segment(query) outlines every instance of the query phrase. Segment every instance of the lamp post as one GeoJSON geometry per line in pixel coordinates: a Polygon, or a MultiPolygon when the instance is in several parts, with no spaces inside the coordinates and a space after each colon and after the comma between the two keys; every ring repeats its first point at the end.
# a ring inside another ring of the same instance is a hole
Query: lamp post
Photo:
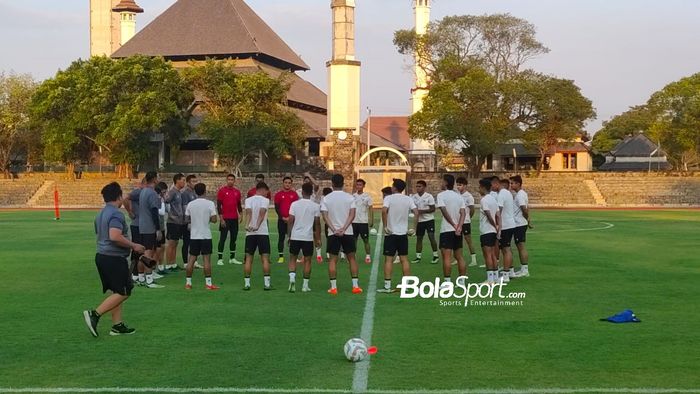
{"type": "MultiPolygon", "coordinates": [[[[371,148],[371,121],[372,111],[370,107],[368,105],[367,110],[368,114],[367,129],[367,150],[368,152],[371,148]]],[[[371,162],[370,155],[368,155],[367,160],[367,166],[371,165],[371,162]]]]}

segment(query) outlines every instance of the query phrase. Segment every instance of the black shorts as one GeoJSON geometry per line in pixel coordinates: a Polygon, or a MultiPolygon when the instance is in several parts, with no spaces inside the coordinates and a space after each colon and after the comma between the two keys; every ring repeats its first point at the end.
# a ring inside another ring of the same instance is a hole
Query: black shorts
{"type": "Polygon", "coordinates": [[[131,225],[130,228],[131,234],[131,238],[132,242],[139,244],[141,243],[140,236],[139,227],[137,226],[131,225]]]}
{"type": "Polygon", "coordinates": [[[177,241],[183,239],[185,231],[187,231],[187,224],[166,223],[167,231],[167,239],[177,241]]]}
{"type": "Polygon", "coordinates": [[[463,248],[463,243],[462,236],[457,235],[455,231],[449,232],[444,232],[440,234],[439,245],[440,249],[451,250],[455,251],[463,248]]]}
{"type": "Polygon", "coordinates": [[[511,229],[502,230],[501,233],[501,237],[499,241],[499,244],[500,248],[506,248],[511,246],[511,241],[513,237],[514,232],[515,228],[511,228],[511,229]]]}
{"type": "Polygon", "coordinates": [[[158,244],[157,237],[157,233],[152,233],[154,234],[142,234],[140,235],[141,243],[147,251],[148,250],[155,250],[158,244]]]}
{"type": "Polygon", "coordinates": [[[365,241],[369,239],[369,225],[366,223],[352,223],[353,233],[354,238],[356,239],[359,237],[363,237],[361,238],[365,241]]]}
{"type": "Polygon", "coordinates": [[[131,295],[133,287],[133,283],[128,263],[126,257],[102,255],[98,253],[95,258],[96,265],[102,284],[104,294],[109,290],[116,294],[127,296],[131,295]]]}
{"type": "Polygon", "coordinates": [[[300,252],[305,257],[310,257],[313,255],[314,247],[314,241],[303,241],[291,240],[289,248],[290,254],[294,256],[299,256],[300,252]]]}
{"type": "Polygon", "coordinates": [[[435,222],[434,220],[430,220],[428,221],[420,222],[417,224],[416,235],[420,237],[424,236],[426,232],[430,234],[434,234],[435,232],[435,222]]]}
{"type": "Polygon", "coordinates": [[[189,246],[189,254],[193,256],[207,255],[211,255],[213,248],[211,239],[191,239],[189,246]]]}
{"type": "Polygon", "coordinates": [[[489,234],[484,234],[480,236],[480,240],[482,248],[483,247],[495,247],[497,242],[497,234],[495,233],[487,233],[489,234]]]}
{"type": "Polygon", "coordinates": [[[336,235],[331,235],[327,237],[327,252],[332,255],[338,255],[341,250],[346,254],[354,253],[356,251],[355,240],[353,235],[344,235],[340,237],[336,235]]]}
{"type": "Polygon", "coordinates": [[[523,225],[525,226],[520,226],[515,228],[514,231],[514,240],[516,244],[523,243],[527,242],[526,241],[526,234],[528,227],[527,225],[523,225]]]}
{"type": "Polygon", "coordinates": [[[398,254],[400,256],[408,256],[408,235],[396,235],[394,234],[385,236],[384,241],[384,250],[383,255],[385,256],[392,257],[398,254]]]}
{"type": "Polygon", "coordinates": [[[462,226],[462,235],[470,235],[472,230],[471,229],[471,223],[464,223],[462,226]]]}
{"type": "Polygon", "coordinates": [[[269,235],[247,235],[245,241],[245,253],[251,255],[255,254],[257,249],[260,255],[270,254],[270,240],[269,235]]]}

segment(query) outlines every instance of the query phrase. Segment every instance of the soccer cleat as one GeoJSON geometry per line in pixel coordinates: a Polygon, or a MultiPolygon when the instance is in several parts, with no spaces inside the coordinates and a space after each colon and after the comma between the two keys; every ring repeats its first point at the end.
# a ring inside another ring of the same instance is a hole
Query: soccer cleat
{"type": "Polygon", "coordinates": [[[192,289],[192,285],[190,284],[186,284],[185,287],[186,290],[190,290],[192,289]]]}
{"type": "Polygon", "coordinates": [[[529,277],[529,271],[523,271],[522,269],[516,272],[515,272],[513,277],[516,278],[529,277]]]}
{"type": "Polygon", "coordinates": [[[158,283],[153,282],[151,283],[147,283],[146,282],[145,287],[151,289],[155,289],[164,288],[165,286],[157,284],[158,283]]]}
{"type": "Polygon", "coordinates": [[[296,289],[296,287],[295,282],[290,282],[289,284],[288,291],[291,293],[295,293],[296,289]]]}
{"type": "Polygon", "coordinates": [[[415,259],[411,261],[412,264],[416,264],[420,263],[421,259],[422,258],[418,258],[416,257],[415,259]]]}
{"type": "Polygon", "coordinates": [[[371,264],[372,260],[371,261],[371,256],[367,255],[365,259],[365,263],[367,264],[371,264]]]}
{"type": "Polygon", "coordinates": [[[480,263],[479,268],[484,268],[487,266],[485,264],[481,264],[480,263]]]}
{"type": "Polygon", "coordinates": [[[431,264],[438,264],[439,262],[439,258],[440,260],[439,256],[433,256],[431,262],[431,264]]]}
{"type": "Polygon", "coordinates": [[[352,293],[355,294],[359,294],[363,293],[363,289],[359,287],[353,287],[352,289],[352,293]]]}
{"type": "Polygon", "coordinates": [[[457,260],[453,260],[451,264],[453,266],[457,265],[458,264],[457,260]]]}
{"type": "Polygon", "coordinates": [[[205,285],[205,289],[208,290],[218,290],[221,288],[214,284],[210,285],[205,285]]]}
{"type": "Polygon", "coordinates": [[[285,262],[285,260],[283,256],[282,256],[278,258],[277,263],[282,264],[286,263],[285,262]]]}
{"type": "Polygon", "coordinates": [[[333,295],[337,295],[338,293],[338,292],[337,288],[332,288],[328,290],[328,294],[333,295]]]}
{"type": "Polygon", "coordinates": [[[386,294],[393,293],[393,291],[392,289],[382,288],[377,290],[378,293],[384,293],[386,294]]]}
{"type": "Polygon", "coordinates": [[[137,287],[138,286],[145,287],[146,285],[145,279],[144,281],[140,281],[136,282],[137,287]]]}
{"type": "Polygon", "coordinates": [[[159,275],[163,276],[168,274],[170,272],[164,269],[162,270],[156,270],[155,272],[159,275]]]}
{"type": "Polygon", "coordinates": [[[248,285],[244,285],[243,290],[246,291],[250,291],[251,289],[252,288],[248,285]]]}
{"type": "Polygon", "coordinates": [[[229,264],[240,265],[244,264],[242,263],[244,262],[239,261],[234,258],[229,260],[229,264]]]}
{"type": "Polygon", "coordinates": [[[470,267],[477,266],[477,262],[476,261],[472,261],[469,265],[470,267]]]}
{"type": "Polygon", "coordinates": [[[116,325],[113,325],[111,330],[110,331],[110,336],[129,335],[134,334],[136,330],[133,328],[127,327],[123,322],[116,325]]]}
{"type": "Polygon", "coordinates": [[[224,264],[223,259],[218,259],[217,264],[219,266],[223,266],[224,264]]]}
{"type": "Polygon", "coordinates": [[[194,268],[197,269],[202,269],[203,267],[197,262],[194,263],[194,268]]]}
{"type": "Polygon", "coordinates": [[[163,277],[163,276],[159,274],[155,271],[151,273],[153,280],[162,279],[163,277]]]}
{"type": "Polygon", "coordinates": [[[271,286],[266,286],[264,287],[264,291],[268,291],[275,290],[275,288],[270,285],[271,286]]]}
{"type": "Polygon", "coordinates": [[[316,257],[317,262],[318,264],[322,264],[323,260],[322,256],[319,253],[316,257]]]}
{"type": "Polygon", "coordinates": [[[99,335],[97,331],[97,326],[99,321],[99,317],[97,315],[96,311],[92,310],[84,310],[83,313],[85,322],[87,326],[93,337],[98,337],[99,335]]]}
{"type": "Polygon", "coordinates": [[[505,272],[499,276],[499,282],[504,283],[509,283],[510,281],[510,279],[508,275],[505,272]]]}
{"type": "Polygon", "coordinates": [[[303,287],[302,290],[302,292],[311,292],[311,289],[308,287],[303,287]]]}

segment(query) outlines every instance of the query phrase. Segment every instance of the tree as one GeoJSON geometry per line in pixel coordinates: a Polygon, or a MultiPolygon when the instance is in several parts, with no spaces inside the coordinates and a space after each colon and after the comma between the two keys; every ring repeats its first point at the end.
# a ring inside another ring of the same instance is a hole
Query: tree
{"type": "Polygon", "coordinates": [[[423,68],[432,81],[439,81],[445,68],[440,66],[443,60],[450,59],[459,64],[472,64],[476,61],[498,81],[515,77],[528,61],[540,55],[548,53],[549,49],[537,40],[535,26],[527,21],[508,14],[479,15],[447,16],[439,21],[430,23],[427,33],[423,35],[417,35],[414,30],[400,30],[395,32],[394,43],[401,54],[419,58],[419,66],[423,68]]]}
{"type": "Polygon", "coordinates": [[[289,86],[284,73],[278,78],[274,78],[263,72],[247,73],[238,73],[231,62],[209,60],[202,65],[195,65],[184,70],[184,78],[201,99],[197,103],[203,114],[202,122],[198,126],[199,131],[213,141],[212,146],[221,161],[226,165],[237,170],[243,163],[250,153],[262,150],[272,157],[278,157],[292,153],[303,144],[306,135],[303,122],[285,104],[289,86]]]}
{"type": "Polygon", "coordinates": [[[700,72],[668,85],[658,92],[653,94],[648,103],[654,118],[649,127],[649,135],[654,140],[659,140],[665,151],[669,154],[669,158],[676,168],[686,171],[693,167],[697,167],[700,153],[700,72]]]}
{"type": "Polygon", "coordinates": [[[473,175],[477,177],[487,157],[495,152],[497,147],[518,133],[518,126],[528,115],[522,105],[524,90],[523,86],[522,69],[528,60],[548,52],[547,48],[535,38],[535,26],[526,21],[507,14],[477,16],[452,16],[430,24],[425,35],[417,35],[414,30],[400,30],[395,33],[394,41],[399,53],[418,58],[418,64],[428,76],[428,86],[418,87],[430,90],[422,111],[411,116],[409,132],[411,137],[443,142],[443,146],[455,146],[462,154],[473,175]]]}
{"type": "Polygon", "coordinates": [[[10,163],[21,151],[26,155],[35,145],[29,120],[29,104],[36,85],[31,75],[21,75],[0,73],[0,168],[7,179],[10,175],[10,163]]]}
{"type": "Polygon", "coordinates": [[[586,121],[595,117],[595,113],[591,101],[582,95],[579,87],[571,80],[562,79],[532,73],[527,75],[522,79],[525,92],[521,106],[527,112],[527,116],[520,117],[524,130],[522,138],[526,146],[536,149],[540,153],[539,175],[544,165],[545,155],[563,141],[570,141],[582,130],[586,121]]]}
{"type": "Polygon", "coordinates": [[[603,122],[603,126],[595,135],[593,139],[592,145],[594,149],[600,152],[610,152],[620,142],[626,137],[641,132],[647,132],[654,118],[654,114],[647,105],[633,106],[627,111],[612,118],[611,120],[603,122]]]}
{"type": "Polygon", "coordinates": [[[150,142],[154,136],[161,135],[164,141],[171,145],[178,145],[188,133],[189,109],[193,101],[193,95],[172,65],[161,58],[135,56],[119,60],[101,57],[75,61],[69,68],[41,84],[32,102],[32,114],[36,123],[42,130],[46,159],[71,165],[75,161],[88,159],[89,153],[97,147],[103,147],[112,163],[120,165],[122,176],[131,174],[131,164],[145,160],[154,153],[154,147],[150,142]]]}

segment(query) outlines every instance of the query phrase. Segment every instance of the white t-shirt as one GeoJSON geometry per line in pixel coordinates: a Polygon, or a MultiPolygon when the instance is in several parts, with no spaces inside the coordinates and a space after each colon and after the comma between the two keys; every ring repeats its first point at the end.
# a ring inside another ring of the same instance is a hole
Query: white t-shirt
{"type": "Polygon", "coordinates": [[[521,207],[525,206],[527,208],[529,201],[527,193],[522,189],[516,193],[514,201],[515,203],[515,210],[514,215],[516,227],[519,227],[528,225],[528,221],[524,218],[521,207]]]}
{"type": "Polygon", "coordinates": [[[266,209],[265,216],[260,226],[257,231],[253,232],[249,231],[246,232],[246,235],[269,235],[268,224],[268,214],[269,210],[270,200],[262,196],[258,195],[253,195],[255,196],[250,197],[245,200],[245,209],[251,209],[252,213],[252,219],[250,223],[251,226],[255,226],[259,218],[259,214],[262,209],[266,209]]]}
{"type": "Polygon", "coordinates": [[[361,194],[354,193],[353,196],[354,200],[355,198],[356,215],[353,221],[353,223],[367,224],[369,220],[369,211],[372,207],[373,203],[371,197],[368,193],[365,192],[361,194]]]}
{"type": "Polygon", "coordinates": [[[497,198],[498,194],[498,192],[492,191],[490,191],[489,194],[495,198],[497,198]]]}
{"type": "Polygon", "coordinates": [[[515,205],[512,193],[506,189],[501,189],[498,194],[497,198],[498,206],[503,208],[501,215],[501,225],[503,230],[515,228],[515,205]]]}
{"type": "Polygon", "coordinates": [[[417,208],[412,198],[404,194],[393,194],[386,197],[383,201],[383,207],[388,208],[387,219],[387,227],[393,235],[406,235],[408,231],[408,227],[409,211],[417,208]]]}
{"type": "Polygon", "coordinates": [[[290,216],[294,216],[294,224],[290,235],[290,239],[296,241],[313,241],[313,231],[315,219],[316,218],[320,217],[320,205],[308,199],[303,199],[303,198],[292,203],[290,209],[290,216]]]}
{"type": "MultiPolygon", "coordinates": [[[[346,223],[348,218],[350,215],[350,211],[356,209],[355,200],[353,196],[343,191],[334,191],[328,195],[325,196],[321,204],[321,212],[328,212],[328,218],[333,227],[334,228],[339,229],[346,223]]],[[[348,226],[347,230],[345,231],[344,235],[353,235],[352,226],[348,226]]],[[[328,236],[333,235],[333,231],[329,225],[328,236]]]]}
{"type": "Polygon", "coordinates": [[[464,223],[471,223],[471,218],[469,214],[469,207],[471,207],[475,205],[475,200],[472,194],[468,191],[467,191],[460,195],[463,198],[465,205],[466,212],[465,219],[464,223]]]}
{"type": "MultiPolygon", "coordinates": [[[[437,209],[444,208],[446,210],[453,222],[457,223],[460,218],[460,210],[466,208],[464,200],[459,193],[453,190],[445,190],[438,194],[436,207],[437,209]]],[[[448,221],[443,219],[441,223],[441,233],[455,232],[454,228],[448,221]]]]}
{"type": "MultiPolygon", "coordinates": [[[[430,206],[435,206],[435,200],[433,196],[429,193],[423,193],[422,196],[416,193],[411,196],[412,199],[418,210],[422,210],[429,209],[430,206]]],[[[418,220],[420,223],[434,220],[434,213],[421,213],[418,220]]]]}
{"type": "Polygon", "coordinates": [[[210,217],[218,215],[215,204],[211,201],[204,198],[198,198],[186,205],[185,216],[190,218],[191,224],[190,239],[197,240],[205,240],[212,239],[212,235],[210,227],[210,217]]]}
{"type": "Polygon", "coordinates": [[[496,228],[488,222],[487,215],[486,210],[490,216],[495,224],[496,218],[496,213],[498,212],[499,208],[497,200],[496,200],[491,193],[482,197],[480,203],[480,225],[479,223],[480,232],[482,235],[490,233],[496,233],[496,228]]]}

